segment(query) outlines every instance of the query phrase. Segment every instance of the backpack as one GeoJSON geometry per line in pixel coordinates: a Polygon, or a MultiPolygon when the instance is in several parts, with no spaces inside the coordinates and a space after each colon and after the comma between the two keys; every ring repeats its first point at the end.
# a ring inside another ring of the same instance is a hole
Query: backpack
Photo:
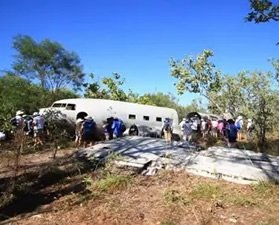
{"type": "Polygon", "coordinates": [[[238,133],[237,128],[235,125],[231,124],[230,124],[228,128],[229,131],[228,136],[232,138],[237,138],[237,131],[238,133]]]}
{"type": "Polygon", "coordinates": [[[122,120],[120,123],[120,128],[121,132],[125,133],[124,132],[126,131],[126,127],[124,123],[123,122],[122,120]]]}
{"type": "Polygon", "coordinates": [[[31,128],[33,120],[32,119],[28,119],[24,121],[25,125],[24,123],[24,131],[27,132],[31,131],[31,128]]]}
{"type": "Polygon", "coordinates": [[[93,130],[95,127],[95,122],[93,121],[85,121],[84,124],[84,133],[89,133],[93,132],[93,130]]]}
{"type": "Polygon", "coordinates": [[[10,121],[11,125],[17,127],[17,122],[16,117],[13,117],[10,121]]]}
{"type": "Polygon", "coordinates": [[[236,127],[238,130],[242,128],[241,125],[240,120],[238,120],[236,124],[236,127]]]}

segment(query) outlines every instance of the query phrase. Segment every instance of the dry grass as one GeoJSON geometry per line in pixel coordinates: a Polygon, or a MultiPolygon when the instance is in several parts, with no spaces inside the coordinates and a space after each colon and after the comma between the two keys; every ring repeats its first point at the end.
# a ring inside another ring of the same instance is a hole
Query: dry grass
{"type": "Polygon", "coordinates": [[[279,220],[279,187],[273,184],[260,183],[252,186],[235,184],[223,181],[218,181],[189,175],[184,172],[171,172],[163,171],[153,177],[145,177],[139,176],[132,178],[132,183],[128,174],[109,175],[102,179],[91,177],[93,183],[88,185],[93,188],[93,192],[88,195],[86,201],[80,201],[78,205],[73,203],[82,197],[78,194],[67,196],[52,203],[51,207],[55,208],[57,212],[52,212],[46,213],[40,217],[31,217],[20,220],[18,224],[53,224],[53,222],[59,220],[59,224],[162,224],[166,225],[179,224],[231,224],[233,220],[238,224],[276,224],[279,220]],[[63,211],[61,205],[71,205],[73,206],[63,211]],[[95,191],[102,191],[99,196],[95,191]]]}
{"type": "Polygon", "coordinates": [[[109,160],[106,167],[98,170],[81,175],[73,176],[66,179],[61,183],[57,183],[44,188],[39,192],[45,196],[51,195],[54,193],[64,193],[60,196],[59,194],[55,195],[55,199],[46,204],[37,207],[34,212],[45,212],[39,215],[21,214],[27,216],[18,221],[19,224],[55,224],[58,220],[60,225],[67,224],[154,224],[160,225],[185,224],[230,224],[235,221],[239,224],[276,224],[279,220],[279,186],[272,183],[267,183],[261,182],[255,185],[241,185],[219,180],[214,180],[190,175],[185,172],[165,171],[160,171],[156,176],[148,177],[144,177],[140,175],[131,175],[131,172],[114,168],[109,160]],[[75,190],[65,193],[61,191],[79,183],[84,188],[80,192],[75,190]]]}

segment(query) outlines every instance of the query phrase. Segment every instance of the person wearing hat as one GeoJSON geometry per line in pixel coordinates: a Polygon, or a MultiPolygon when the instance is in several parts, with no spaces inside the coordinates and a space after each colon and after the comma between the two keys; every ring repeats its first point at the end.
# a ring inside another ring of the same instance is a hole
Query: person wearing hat
{"type": "Polygon", "coordinates": [[[235,125],[238,131],[238,135],[237,137],[238,141],[241,141],[242,137],[243,120],[242,116],[238,116],[236,120],[235,125]]]}
{"type": "Polygon", "coordinates": [[[82,125],[84,121],[84,119],[82,118],[78,118],[76,121],[75,126],[76,124],[75,134],[76,138],[75,139],[75,143],[78,147],[81,143],[81,131],[82,125]]]}
{"type": "Polygon", "coordinates": [[[22,114],[23,116],[24,112],[20,110],[16,112],[16,116],[15,117],[11,119],[11,124],[17,128],[22,128],[23,126],[23,119],[22,114]]]}
{"type": "Polygon", "coordinates": [[[164,135],[165,141],[169,143],[171,142],[172,138],[172,122],[169,118],[165,118],[163,126],[163,130],[162,128],[164,135]]]}
{"type": "Polygon", "coordinates": [[[93,146],[94,142],[94,136],[96,132],[96,124],[92,117],[91,116],[87,116],[86,118],[85,116],[85,120],[82,125],[81,130],[81,134],[82,138],[81,141],[84,145],[85,149],[88,145],[93,146]]]}
{"type": "Polygon", "coordinates": [[[246,129],[247,135],[246,133],[247,139],[247,141],[251,139],[251,134],[254,129],[254,125],[252,119],[248,119],[248,121],[246,129]]]}
{"type": "Polygon", "coordinates": [[[44,118],[40,116],[38,112],[34,112],[33,115],[33,121],[32,125],[33,123],[34,137],[34,141],[35,145],[43,145],[43,141],[42,141],[44,130],[45,123],[44,118]]]}
{"type": "Polygon", "coordinates": [[[186,141],[190,142],[192,139],[192,130],[191,125],[189,120],[186,120],[185,122],[183,134],[183,140],[186,141]]]}

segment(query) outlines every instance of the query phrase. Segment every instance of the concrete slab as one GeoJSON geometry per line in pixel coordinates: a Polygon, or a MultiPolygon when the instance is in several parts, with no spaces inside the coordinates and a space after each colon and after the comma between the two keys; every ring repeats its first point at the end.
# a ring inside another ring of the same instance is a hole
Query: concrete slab
{"type": "MultiPolygon", "coordinates": [[[[100,158],[105,157],[110,153],[120,154],[121,158],[117,163],[124,166],[133,166],[138,168],[142,168],[151,162],[155,162],[151,167],[158,169],[185,169],[189,172],[198,175],[222,179],[239,183],[249,183],[261,180],[279,180],[279,157],[270,156],[265,154],[252,152],[252,151],[236,149],[230,149],[223,147],[213,147],[203,151],[199,151],[195,146],[188,143],[180,142],[166,143],[165,140],[146,137],[132,136],[128,136],[123,138],[112,140],[98,144],[90,148],[82,149],[78,152],[78,157],[89,157],[100,158]]],[[[155,169],[152,170],[151,174],[154,174],[155,169]]]]}

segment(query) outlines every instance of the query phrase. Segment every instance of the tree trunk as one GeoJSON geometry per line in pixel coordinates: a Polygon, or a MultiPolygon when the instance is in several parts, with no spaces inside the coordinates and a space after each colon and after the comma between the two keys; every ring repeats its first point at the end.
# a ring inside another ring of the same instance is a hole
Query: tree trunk
{"type": "Polygon", "coordinates": [[[222,114],[224,113],[220,106],[213,100],[205,94],[200,94],[203,96],[209,100],[209,101],[215,105],[221,115],[222,114]]]}

